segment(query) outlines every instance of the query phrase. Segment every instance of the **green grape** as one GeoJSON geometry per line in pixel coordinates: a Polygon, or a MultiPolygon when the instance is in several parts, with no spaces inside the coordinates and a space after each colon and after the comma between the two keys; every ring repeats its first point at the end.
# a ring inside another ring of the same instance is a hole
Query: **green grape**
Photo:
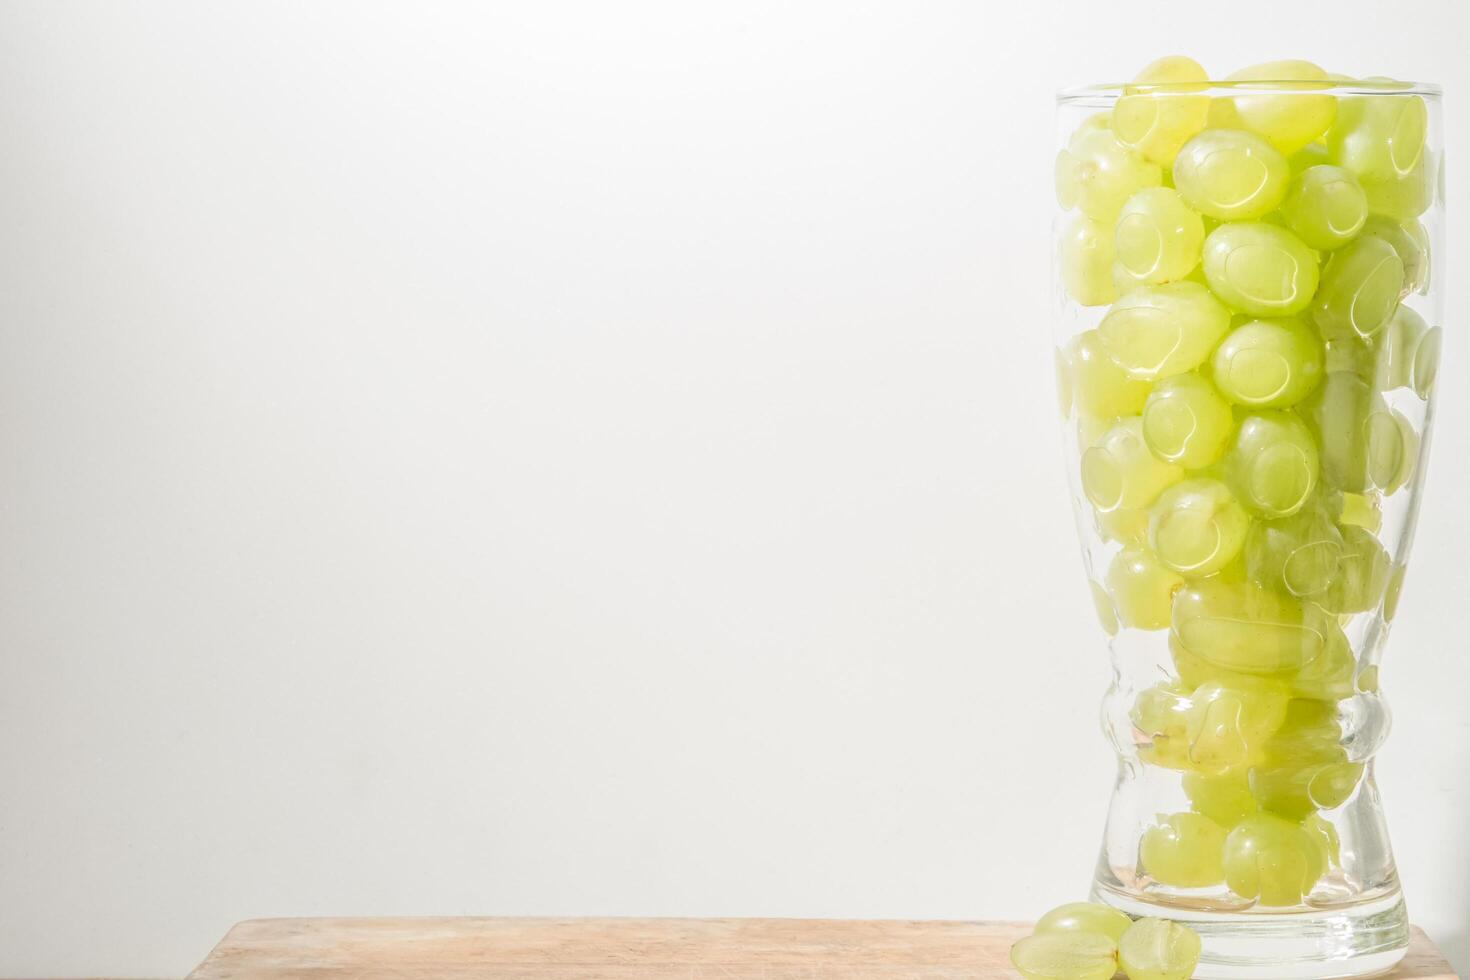
{"type": "Polygon", "coordinates": [[[1400,304],[1386,324],[1371,341],[1353,335],[1335,338],[1326,343],[1325,368],[1329,371],[1343,370],[1355,373],[1371,384],[1374,391],[1381,392],[1407,387],[1413,388],[1420,397],[1426,397],[1432,386],[1439,359],[1440,330],[1430,327],[1418,313],[1408,306],[1400,304]]]}
{"type": "Polygon", "coordinates": [[[1296,820],[1301,819],[1318,809],[1334,809],[1348,800],[1360,782],[1364,771],[1363,764],[1344,761],[1314,766],[1284,768],[1256,767],[1250,772],[1251,786],[1263,810],[1296,820]]]}
{"type": "Polygon", "coordinates": [[[1367,611],[1375,607],[1383,597],[1392,563],[1389,555],[1375,536],[1364,528],[1348,525],[1341,527],[1343,546],[1335,574],[1329,586],[1316,600],[1324,609],[1336,614],[1349,614],[1367,611]]]}
{"type": "Polygon", "coordinates": [[[1299,602],[1249,583],[1234,583],[1205,579],[1189,584],[1175,594],[1172,629],[1180,648],[1222,670],[1254,675],[1281,675],[1296,672],[1322,655],[1330,634],[1320,615],[1310,614],[1299,602]]]}
{"type": "Polygon", "coordinates": [[[1146,744],[1139,745],[1137,749],[1139,759],[1144,765],[1179,771],[1187,771],[1193,766],[1189,758],[1187,740],[1181,735],[1158,734],[1153,736],[1146,744]]]}
{"type": "Polygon", "coordinates": [[[1107,354],[1133,378],[1148,381],[1192,370],[1205,361],[1229,328],[1230,312],[1203,286],[1189,280],[1141,288],[1118,299],[1097,328],[1107,354]]]}
{"type": "Polygon", "coordinates": [[[1235,769],[1216,774],[1196,772],[1185,772],[1182,777],[1182,787],[1194,810],[1227,831],[1247,817],[1257,812],[1258,807],[1250,788],[1247,770],[1235,769]]]}
{"type": "Polygon", "coordinates": [[[1383,614],[1385,621],[1391,622],[1395,616],[1400,599],[1406,571],[1406,565],[1402,563],[1395,563],[1390,570],[1384,594],[1383,605],[1383,614]]]}
{"type": "Polygon", "coordinates": [[[1070,149],[1078,144],[1086,133],[1110,131],[1110,116],[1106,113],[1097,113],[1085,120],[1072,135],[1069,141],[1069,148],[1059,151],[1054,164],[1054,189],[1059,206],[1065,211],[1073,209],[1078,205],[1080,196],[1081,160],[1070,149]]]}
{"type": "Polygon", "coordinates": [[[1413,171],[1423,156],[1428,128],[1428,111],[1422,98],[1394,95],[1347,98],[1342,100],[1336,120],[1327,137],[1328,150],[1342,166],[1366,181],[1387,181],[1401,179],[1413,171]]]}
{"type": "Polygon", "coordinates": [[[1146,689],[1138,694],[1130,712],[1130,718],[1135,728],[1145,739],[1138,749],[1140,759],[1146,764],[1179,770],[1188,770],[1191,766],[1186,728],[1191,707],[1190,690],[1176,683],[1166,680],[1146,689]]]}
{"type": "Polygon", "coordinates": [[[1224,684],[1218,681],[1207,682],[1195,690],[1190,697],[1191,706],[1186,718],[1185,736],[1189,747],[1189,760],[1193,768],[1206,772],[1221,773],[1236,767],[1250,764],[1261,750],[1266,740],[1285,720],[1288,701],[1288,690],[1281,684],[1256,678],[1224,684]]]}
{"type": "Polygon", "coordinates": [[[1439,359],[1440,329],[1429,327],[1420,315],[1410,307],[1399,305],[1387,322],[1371,340],[1358,337],[1354,334],[1327,340],[1324,366],[1328,372],[1347,371],[1356,374],[1370,384],[1375,393],[1411,386],[1422,398],[1431,390],[1439,359]]]}
{"type": "Polygon", "coordinates": [[[1094,580],[1089,579],[1089,584],[1094,607],[1099,623],[1107,634],[1111,637],[1118,632],[1119,624],[1109,596],[1105,588],[1099,583],[1094,580]]]}
{"type": "MultiPolygon", "coordinates": [[[[1206,121],[1206,130],[1213,130],[1225,129],[1245,132],[1246,128],[1234,107],[1233,98],[1228,96],[1217,96],[1212,98],[1206,121]]],[[[1250,136],[1257,136],[1253,132],[1250,136]]]]}
{"type": "Polygon", "coordinates": [[[1153,161],[1167,166],[1171,164],[1183,143],[1204,127],[1210,101],[1208,95],[1196,94],[1203,91],[1205,85],[1194,86],[1188,83],[1207,83],[1209,74],[1196,62],[1184,56],[1171,56],[1156,60],[1142,70],[1115,105],[1112,118],[1112,126],[1120,142],[1153,161]]]}
{"type": "Polygon", "coordinates": [[[1365,494],[1345,492],[1333,492],[1330,497],[1333,513],[1338,523],[1360,527],[1376,534],[1382,526],[1381,500],[1377,492],[1365,494]]]}
{"type": "Polygon", "coordinates": [[[1143,508],[1131,508],[1102,512],[1094,512],[1100,532],[1106,539],[1128,546],[1146,546],[1148,530],[1148,510],[1143,508]]]}
{"type": "Polygon", "coordinates": [[[1262,586],[1299,598],[1310,598],[1324,593],[1335,578],[1344,548],[1342,535],[1329,515],[1320,506],[1307,506],[1293,516],[1254,524],[1247,535],[1245,553],[1249,578],[1262,586]]]}
{"type": "Polygon", "coordinates": [[[1166,629],[1169,625],[1174,591],[1185,583],[1183,577],[1162,565],[1153,554],[1144,548],[1126,548],[1116,555],[1108,570],[1106,580],[1119,620],[1126,626],[1148,630],[1166,629]]]}
{"type": "Polygon", "coordinates": [[[1371,340],[1360,337],[1354,333],[1324,341],[1324,369],[1326,373],[1345,371],[1354,373],[1367,380],[1373,380],[1377,369],[1378,355],[1371,340]]]}
{"type": "Polygon", "coordinates": [[[1054,160],[1054,192],[1059,206],[1066,212],[1077,206],[1079,196],[1078,181],[1078,159],[1067,149],[1061,149],[1054,160]]]}
{"type": "Polygon", "coordinates": [[[1106,936],[1076,930],[1033,934],[1020,940],[1011,947],[1010,957],[1012,964],[1025,980],[1111,980],[1118,969],[1117,950],[1115,942],[1106,936]]]}
{"type": "Polygon", "coordinates": [[[1266,743],[1256,766],[1251,769],[1249,778],[1252,792],[1262,809],[1294,819],[1301,819],[1317,808],[1332,809],[1342,805],[1352,794],[1362,777],[1364,765],[1350,761],[1342,743],[1342,730],[1335,705],[1327,701],[1298,699],[1290,702],[1284,721],[1266,743]]]}
{"type": "Polygon", "coordinates": [[[1138,414],[1143,408],[1150,391],[1149,383],[1130,378],[1126,372],[1108,356],[1098,330],[1089,330],[1079,335],[1067,346],[1066,357],[1070,368],[1072,397],[1080,413],[1097,418],[1104,419],[1138,414]]]}
{"type": "MultiPolygon", "coordinates": [[[[1325,134],[1332,125],[1337,114],[1337,99],[1329,94],[1297,94],[1314,86],[1308,85],[1279,85],[1280,82],[1322,83],[1321,88],[1330,85],[1328,74],[1316,64],[1297,60],[1286,60],[1255,65],[1231,74],[1227,80],[1244,82],[1259,81],[1263,94],[1238,95],[1233,98],[1234,109],[1242,124],[1266,138],[1285,155],[1294,154],[1325,134]]],[[[1245,91],[1253,91],[1257,86],[1241,86],[1245,91]]]]}
{"type": "Polygon", "coordinates": [[[1291,692],[1295,698],[1325,701],[1336,701],[1353,695],[1354,677],[1357,666],[1356,659],[1346,635],[1339,624],[1327,617],[1318,617],[1316,622],[1325,637],[1322,653],[1289,677],[1291,692]]]}
{"type": "Polygon", "coordinates": [[[1197,813],[1186,812],[1160,817],[1160,821],[1144,831],[1140,843],[1140,861],[1143,872],[1162,884],[1184,888],[1208,887],[1223,882],[1221,857],[1227,831],[1209,819],[1197,813]]]}
{"type": "Polygon", "coordinates": [[[1229,405],[1210,382],[1195,372],[1190,372],[1171,376],[1160,381],[1149,394],[1142,412],[1144,438],[1152,452],[1161,459],[1178,464],[1191,471],[1213,464],[1223,455],[1234,427],[1234,419],[1229,405]]]}
{"type": "Polygon", "coordinates": [[[1390,245],[1398,255],[1404,267],[1404,292],[1425,292],[1428,286],[1431,267],[1429,251],[1430,245],[1427,231],[1417,219],[1410,219],[1402,222],[1379,215],[1370,215],[1363,228],[1360,236],[1382,239],[1390,245]]]}
{"type": "Polygon", "coordinates": [[[1428,399],[1433,389],[1439,368],[1442,342],[1442,328],[1434,327],[1425,333],[1415,352],[1412,370],[1412,388],[1421,399],[1428,399]]]}
{"type": "Polygon", "coordinates": [[[1320,381],[1323,370],[1323,350],[1315,332],[1297,319],[1250,320],[1231,331],[1215,351],[1212,362],[1214,380],[1221,393],[1233,403],[1254,407],[1281,408],[1293,405],[1308,395],[1320,381]]]}
{"type": "Polygon", "coordinates": [[[1219,571],[1234,559],[1243,546],[1250,519],[1227,487],[1219,481],[1207,478],[1185,480],[1163,491],[1150,509],[1149,542],[1159,561],[1169,569],[1194,577],[1207,576],[1219,571]]]}
{"type": "Polygon", "coordinates": [[[1278,766],[1302,766],[1317,765],[1347,760],[1346,750],[1341,746],[1342,730],[1338,706],[1325,700],[1294,699],[1288,703],[1285,716],[1266,747],[1267,763],[1278,766]]]}
{"type": "Polygon", "coordinates": [[[1321,250],[1335,249],[1352,240],[1362,229],[1368,217],[1368,205],[1366,193],[1350,171],[1335,166],[1317,165],[1300,172],[1293,180],[1280,211],[1290,228],[1310,247],[1321,250]]]}
{"type": "Polygon", "coordinates": [[[1080,449],[1097,444],[1117,420],[1112,418],[1099,418],[1081,411],[1077,417],[1076,429],[1077,435],[1077,445],[1080,449]]]}
{"type": "Polygon", "coordinates": [[[1058,199],[1075,197],[1076,205],[1086,216],[1112,225],[1126,200],[1139,190],[1162,184],[1162,173],[1158,165],[1149,162],[1117,141],[1110,129],[1084,128],[1075,133],[1067,149],[1074,162],[1069,164],[1071,185],[1058,199]]]}
{"type": "MultiPolygon", "coordinates": [[[[1257,676],[1226,669],[1196,654],[1185,646],[1179,638],[1177,632],[1171,632],[1168,641],[1171,654],[1180,683],[1192,691],[1201,685],[1213,681],[1228,683],[1251,679],[1257,676]]],[[[1220,579],[1218,575],[1211,578],[1212,581],[1220,579]]]]}
{"type": "Polygon", "coordinates": [[[1401,178],[1382,182],[1363,180],[1362,185],[1368,200],[1370,213],[1384,216],[1401,221],[1416,219],[1428,209],[1434,198],[1438,173],[1438,162],[1431,153],[1425,152],[1411,172],[1401,178]]]}
{"type": "Polygon", "coordinates": [[[1386,326],[1379,333],[1376,346],[1376,361],[1373,377],[1374,387],[1381,392],[1409,386],[1413,383],[1413,365],[1419,346],[1430,329],[1422,317],[1407,305],[1399,305],[1386,326]]]}
{"type": "Polygon", "coordinates": [[[1079,932],[1100,935],[1117,942],[1134,922],[1128,915],[1114,908],[1096,902],[1075,902],[1062,905],[1049,911],[1038,920],[1033,931],[1038,934],[1053,932],[1079,932]]]}
{"type": "Polygon", "coordinates": [[[1167,736],[1179,739],[1184,737],[1188,712],[1190,708],[1190,690],[1176,683],[1166,680],[1147,688],[1139,693],[1130,712],[1130,718],[1138,731],[1151,736],[1167,736]]]}
{"type": "Polygon", "coordinates": [[[1202,946],[1200,936],[1186,926],[1160,918],[1143,918],[1134,923],[1118,944],[1120,963],[1129,980],[1186,980],[1193,975],[1200,958],[1202,946]]]}
{"type": "Polygon", "coordinates": [[[1117,296],[1112,277],[1115,252],[1113,236],[1107,225],[1080,214],[1072,218],[1062,233],[1059,243],[1058,263],[1062,280],[1069,295],[1078,303],[1085,306],[1097,306],[1111,304],[1117,296]]]}
{"type": "Polygon", "coordinates": [[[1331,340],[1355,336],[1371,338],[1387,325],[1403,294],[1404,266],[1397,253],[1389,243],[1377,237],[1363,237],[1331,255],[1322,273],[1320,288],[1312,305],[1316,324],[1324,339],[1331,340]]]}
{"type": "Polygon", "coordinates": [[[1202,214],[1221,221],[1243,221],[1261,218],[1277,208],[1286,196],[1290,181],[1290,168],[1284,156],[1260,136],[1237,129],[1208,128],[1190,139],[1180,151],[1173,165],[1174,184],[1187,204],[1202,214]]]}
{"type": "Polygon", "coordinates": [[[1325,865],[1329,867],[1340,866],[1341,860],[1341,844],[1339,834],[1331,821],[1319,814],[1313,813],[1302,822],[1303,830],[1307,832],[1320,847],[1325,865]]]}
{"type": "Polygon", "coordinates": [[[1391,495],[1408,483],[1416,467],[1419,448],[1419,438],[1411,423],[1401,413],[1385,407],[1383,411],[1375,412],[1368,417],[1366,433],[1366,457],[1368,478],[1371,484],[1381,489],[1385,495],[1391,495]]]}
{"type": "Polygon", "coordinates": [[[1117,223],[1115,237],[1117,259],[1129,277],[1142,283],[1156,284],[1183,279],[1199,264],[1204,234],[1203,219],[1184,203],[1175,189],[1154,186],[1137,192],[1124,205],[1117,223]]]}
{"type": "Polygon", "coordinates": [[[1332,165],[1333,161],[1325,145],[1319,142],[1313,142],[1291,156],[1288,162],[1293,175],[1297,175],[1314,166],[1332,165]]]}
{"type": "MultiPolygon", "coordinates": [[[[1112,272],[1113,285],[1119,296],[1126,296],[1145,287],[1162,284],[1134,274],[1120,261],[1115,261],[1112,272]]],[[[1186,274],[1175,281],[1179,281],[1195,283],[1207,289],[1208,284],[1198,263],[1199,253],[1196,249],[1196,265],[1186,274]]],[[[1211,222],[1202,221],[1201,232],[1213,226],[1211,222]]],[[[1173,192],[1174,188],[1167,186],[1159,189],[1173,192]]]]}
{"type": "Polygon", "coordinates": [[[1087,497],[1099,511],[1145,507],[1152,503],[1166,487],[1178,482],[1183,476],[1182,468],[1154,457],[1149,451],[1142,435],[1142,423],[1139,417],[1120,419],[1098,443],[1083,453],[1081,461],[1082,485],[1087,497]]]}
{"type": "Polygon", "coordinates": [[[1239,500],[1268,519],[1286,517],[1299,511],[1310,498],[1316,487],[1319,473],[1319,456],[1317,447],[1307,426],[1293,414],[1277,411],[1263,411],[1247,417],[1241,422],[1224,463],[1228,484],[1239,500]]]}
{"type": "Polygon", "coordinates": [[[1086,117],[1073,133],[1070,142],[1074,142],[1080,139],[1086,133],[1111,131],[1111,113],[1102,110],[1086,117]]]}
{"type": "Polygon", "coordinates": [[[1071,369],[1066,352],[1057,348],[1054,352],[1054,373],[1058,408],[1060,416],[1064,421],[1071,416],[1073,394],[1072,390],[1071,369]]]}
{"type": "Polygon", "coordinates": [[[1126,296],[1150,284],[1133,276],[1121,262],[1115,261],[1112,270],[1112,280],[1114,289],[1118,297],[1126,296]]]}
{"type": "Polygon", "coordinates": [[[1293,821],[1298,821],[1315,812],[1317,807],[1312,798],[1309,787],[1313,779],[1321,772],[1343,768],[1352,768],[1347,763],[1299,769],[1269,769],[1257,767],[1251,770],[1251,779],[1253,790],[1258,796],[1263,812],[1293,821]]]}
{"type": "Polygon", "coordinates": [[[1298,904],[1310,892],[1325,870],[1326,864],[1321,847],[1298,823],[1267,813],[1260,813],[1243,821],[1228,834],[1224,850],[1223,862],[1226,881],[1231,890],[1242,898],[1253,900],[1264,906],[1289,906],[1298,904]]]}
{"type": "Polygon", "coordinates": [[[1318,388],[1297,408],[1315,434],[1319,448],[1321,480],[1333,489],[1358,493],[1369,489],[1366,434],[1370,415],[1383,411],[1382,399],[1373,389],[1371,383],[1355,371],[1328,370],[1318,388]]]}
{"type": "Polygon", "coordinates": [[[1203,268],[1211,290],[1232,308],[1254,316],[1289,316],[1307,309],[1318,286],[1319,273],[1317,253],[1286,229],[1266,222],[1223,223],[1207,236],[1203,252],[1203,268]]]}

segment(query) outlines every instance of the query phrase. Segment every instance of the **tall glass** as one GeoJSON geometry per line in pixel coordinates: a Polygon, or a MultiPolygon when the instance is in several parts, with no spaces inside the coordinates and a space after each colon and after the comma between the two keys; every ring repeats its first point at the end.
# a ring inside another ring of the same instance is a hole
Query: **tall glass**
{"type": "Polygon", "coordinates": [[[1162,915],[1191,925],[1205,940],[1199,976],[1279,980],[1357,976],[1386,971],[1406,952],[1408,923],[1374,774],[1374,758],[1390,727],[1377,667],[1400,596],[1425,472],[1441,340],[1442,137],[1437,87],[1371,80],[1097,86],[1060,93],[1058,117],[1055,340],[1068,469],[1087,576],[1115,669],[1102,714],[1120,762],[1093,888],[1095,898],[1135,915],[1162,915]]]}

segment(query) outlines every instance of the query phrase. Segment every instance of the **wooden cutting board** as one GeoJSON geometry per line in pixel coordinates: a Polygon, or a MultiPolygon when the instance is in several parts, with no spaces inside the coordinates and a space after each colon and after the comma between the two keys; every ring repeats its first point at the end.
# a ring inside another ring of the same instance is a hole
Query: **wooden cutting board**
{"type": "MultiPolygon", "coordinates": [[[[1026,924],[1003,922],[726,919],[350,918],[252,920],[237,924],[188,980],[573,980],[993,980],[1016,977],[1007,960],[1010,943],[1030,929],[1026,924]]],[[[1422,932],[1415,928],[1408,957],[1389,980],[1455,980],[1452,970],[1422,932]]]]}

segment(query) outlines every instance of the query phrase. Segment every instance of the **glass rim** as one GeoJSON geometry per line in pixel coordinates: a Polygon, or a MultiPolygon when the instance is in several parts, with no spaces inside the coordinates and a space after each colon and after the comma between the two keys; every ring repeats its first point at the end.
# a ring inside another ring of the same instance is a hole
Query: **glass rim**
{"type": "Polygon", "coordinates": [[[1208,94],[1212,92],[1247,93],[1292,92],[1355,96],[1415,96],[1437,98],[1442,95],[1442,87],[1433,83],[1394,80],[1383,78],[1364,79],[1294,80],[1253,79],[1249,80],[1215,80],[1159,83],[1133,82],[1100,83],[1065,87],[1056,92],[1056,102],[1063,103],[1103,100],[1113,101],[1127,94],[1208,94]]]}

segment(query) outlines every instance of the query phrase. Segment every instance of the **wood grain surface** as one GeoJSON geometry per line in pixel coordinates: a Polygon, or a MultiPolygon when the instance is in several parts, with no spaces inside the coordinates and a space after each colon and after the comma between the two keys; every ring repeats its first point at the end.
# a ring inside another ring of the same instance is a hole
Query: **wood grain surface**
{"type": "MultiPolygon", "coordinates": [[[[467,980],[761,980],[993,980],[1016,977],[1007,960],[1010,943],[1030,929],[1025,923],[1002,922],[734,919],[357,918],[257,919],[236,925],[188,980],[467,980]]],[[[1455,980],[1452,971],[1421,931],[1415,929],[1409,955],[1393,980],[1455,980]]]]}

